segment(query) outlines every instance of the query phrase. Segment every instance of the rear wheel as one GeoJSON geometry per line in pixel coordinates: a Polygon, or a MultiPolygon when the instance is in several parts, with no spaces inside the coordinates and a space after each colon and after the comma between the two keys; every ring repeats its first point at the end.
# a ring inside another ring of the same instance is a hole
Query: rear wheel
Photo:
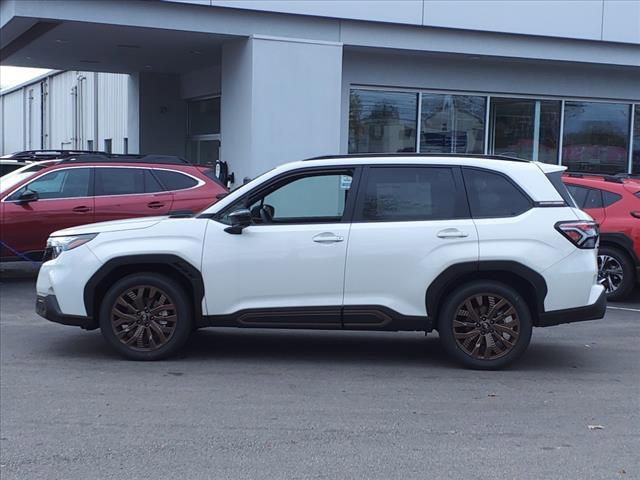
{"type": "Polygon", "coordinates": [[[168,357],[176,353],[186,342],[191,331],[191,309],[184,291],[176,282],[162,275],[147,273],[127,276],[114,284],[104,297],[100,310],[100,326],[103,336],[112,347],[122,355],[133,360],[156,360],[168,357]]]}
{"type": "Polygon", "coordinates": [[[489,370],[502,368],[513,362],[524,353],[530,341],[532,329],[531,314],[525,300],[513,289],[503,284],[492,281],[478,281],[468,284],[453,292],[445,301],[440,312],[438,325],[439,335],[444,348],[456,360],[469,368],[489,370]]]}
{"type": "Polygon", "coordinates": [[[617,248],[606,246],[600,246],[598,253],[598,282],[606,288],[607,299],[612,301],[624,299],[632,290],[635,282],[633,265],[631,259],[623,252],[617,248]]]}

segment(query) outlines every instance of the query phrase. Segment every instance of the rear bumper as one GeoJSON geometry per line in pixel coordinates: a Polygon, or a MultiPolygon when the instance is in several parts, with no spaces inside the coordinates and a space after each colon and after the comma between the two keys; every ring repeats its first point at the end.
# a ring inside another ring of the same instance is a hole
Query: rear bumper
{"type": "Polygon", "coordinates": [[[568,323],[600,319],[604,317],[606,310],[606,294],[604,289],[593,304],[580,307],[546,312],[539,315],[537,326],[544,327],[568,323]]]}
{"type": "Polygon", "coordinates": [[[47,295],[45,296],[38,296],[36,300],[36,313],[42,317],[53,322],[65,325],[76,326],[89,330],[96,329],[98,326],[96,322],[92,319],[84,316],[70,315],[63,314],[61,311],[56,298],[54,295],[47,295]]]}

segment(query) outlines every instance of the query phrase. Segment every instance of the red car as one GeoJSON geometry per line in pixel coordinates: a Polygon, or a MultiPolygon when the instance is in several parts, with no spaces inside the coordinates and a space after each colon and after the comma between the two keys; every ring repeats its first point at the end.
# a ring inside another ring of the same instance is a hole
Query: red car
{"type": "Polygon", "coordinates": [[[578,206],[592,216],[600,225],[600,243],[598,259],[599,273],[599,282],[605,286],[609,300],[620,300],[627,296],[640,279],[640,179],[622,175],[618,176],[572,173],[563,175],[563,180],[578,206]]]}
{"type": "Polygon", "coordinates": [[[228,191],[217,179],[212,168],[192,165],[177,157],[150,155],[111,156],[100,154],[81,154],[62,159],[33,163],[0,178],[0,261],[39,260],[45,248],[47,237],[54,231],[82,224],[146,216],[167,215],[171,212],[196,212],[215,202],[220,194],[228,191]]]}

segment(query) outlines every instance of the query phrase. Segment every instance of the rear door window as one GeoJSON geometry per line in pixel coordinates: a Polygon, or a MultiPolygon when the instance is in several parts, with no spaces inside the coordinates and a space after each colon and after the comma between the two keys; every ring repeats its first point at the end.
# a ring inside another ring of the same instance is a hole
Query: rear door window
{"type": "Polygon", "coordinates": [[[425,167],[400,166],[396,167],[372,167],[368,169],[363,192],[359,201],[358,220],[366,222],[387,221],[414,221],[468,218],[468,213],[463,195],[455,177],[454,169],[447,167],[425,167]]]}
{"type": "Polygon", "coordinates": [[[144,170],[144,185],[146,193],[152,193],[164,191],[164,189],[152,172],[149,170],[144,170]]]}
{"type": "Polygon", "coordinates": [[[145,173],[144,169],[136,168],[96,168],[95,179],[95,196],[120,195],[145,194],[145,173]]]}
{"type": "Polygon", "coordinates": [[[529,197],[504,175],[494,172],[472,168],[463,168],[464,180],[468,195],[472,218],[489,218],[512,217],[523,213],[532,207],[532,202],[529,197]]]}
{"type": "Polygon", "coordinates": [[[567,184],[567,188],[575,200],[577,205],[581,209],[588,209],[603,208],[604,204],[603,195],[610,192],[605,192],[598,189],[590,188],[571,184],[567,184]]]}
{"type": "Polygon", "coordinates": [[[567,184],[567,188],[571,195],[575,201],[577,206],[582,209],[586,203],[586,199],[589,189],[575,185],[571,184],[567,184]]]}

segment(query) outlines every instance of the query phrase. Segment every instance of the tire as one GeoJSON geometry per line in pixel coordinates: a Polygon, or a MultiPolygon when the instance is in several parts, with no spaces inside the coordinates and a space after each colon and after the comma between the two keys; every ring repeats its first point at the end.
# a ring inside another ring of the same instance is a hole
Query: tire
{"type": "Polygon", "coordinates": [[[449,355],[459,363],[469,368],[483,370],[492,370],[504,368],[519,358],[527,348],[531,339],[532,325],[530,309],[523,297],[515,290],[499,282],[481,280],[464,285],[453,292],[446,298],[440,310],[438,325],[439,336],[442,344],[449,355]]]}
{"type": "Polygon", "coordinates": [[[99,323],[102,334],[108,344],[124,357],[133,360],[160,360],[176,354],[185,344],[192,330],[192,309],[187,295],[181,286],[164,275],[151,273],[142,273],[127,276],[118,281],[108,290],[101,304],[99,314],[99,323]]]}
{"type": "Polygon", "coordinates": [[[604,286],[607,292],[607,300],[614,301],[622,300],[630,294],[635,284],[635,277],[633,263],[627,254],[618,248],[612,247],[606,245],[600,247],[598,253],[598,282],[604,286]]]}

